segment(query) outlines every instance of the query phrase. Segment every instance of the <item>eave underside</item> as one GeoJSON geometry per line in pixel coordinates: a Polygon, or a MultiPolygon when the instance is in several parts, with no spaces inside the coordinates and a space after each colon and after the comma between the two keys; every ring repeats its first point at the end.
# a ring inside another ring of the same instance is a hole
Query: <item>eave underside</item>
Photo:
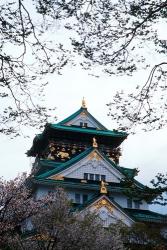
{"type": "Polygon", "coordinates": [[[116,148],[126,139],[127,135],[128,134],[114,133],[115,132],[96,130],[92,129],[83,129],[73,128],[65,126],[60,126],[48,125],[42,134],[37,136],[34,140],[33,145],[29,151],[27,153],[28,156],[35,156],[41,152],[47,145],[50,139],[59,140],[72,143],[73,142],[80,144],[82,143],[88,146],[88,147],[92,145],[92,138],[95,137],[98,143],[98,145],[102,145],[108,146],[112,148],[116,148]]]}

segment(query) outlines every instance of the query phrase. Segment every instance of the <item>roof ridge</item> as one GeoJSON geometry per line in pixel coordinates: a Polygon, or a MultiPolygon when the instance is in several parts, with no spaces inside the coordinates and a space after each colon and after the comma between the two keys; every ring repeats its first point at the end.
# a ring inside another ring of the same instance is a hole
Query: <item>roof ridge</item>
{"type": "Polygon", "coordinates": [[[55,125],[64,125],[64,123],[66,123],[73,119],[82,112],[85,111],[83,112],[87,113],[88,117],[89,115],[91,119],[92,118],[99,126],[100,128],[101,126],[104,130],[108,130],[105,126],[98,121],[95,117],[88,112],[87,108],[85,108],[81,107],[81,108],[69,116],[58,123],[55,125]]]}
{"type": "Polygon", "coordinates": [[[55,124],[57,125],[61,125],[67,122],[75,117],[79,114],[80,114],[81,110],[85,109],[84,110],[87,108],[82,108],[81,106],[81,108],[66,118],[61,121],[55,124]]]}
{"type": "MultiPolygon", "coordinates": [[[[95,151],[105,160],[114,168],[120,173],[124,175],[125,177],[129,177],[128,174],[123,171],[123,168],[118,165],[113,161],[106,156],[101,150],[97,148],[89,147],[84,151],[71,159],[65,162],[60,164],[60,165],[55,164],[56,165],[54,169],[50,170],[49,171],[35,177],[38,179],[45,178],[46,178],[54,174],[58,174],[56,173],[63,171],[71,165],[74,164],[79,161],[85,157],[93,151],[95,151]]],[[[143,184],[139,182],[134,179],[135,183],[142,188],[144,186],[143,184]]],[[[54,166],[54,162],[53,164],[54,166]]],[[[133,172],[133,169],[132,170],[133,172]]]]}
{"type": "Polygon", "coordinates": [[[101,134],[111,136],[111,133],[113,133],[112,136],[118,137],[122,136],[126,137],[129,135],[125,132],[121,132],[113,130],[107,130],[109,129],[103,130],[98,129],[84,128],[80,127],[68,126],[58,123],[56,124],[50,124],[50,128],[51,126],[54,130],[54,128],[61,129],[72,130],[78,132],[82,132],[86,133],[85,132],[93,134],[99,134],[99,135],[101,134]]]}
{"type": "Polygon", "coordinates": [[[92,204],[90,203],[94,203],[94,202],[102,197],[103,197],[113,204],[116,208],[121,210],[121,212],[122,212],[132,220],[134,220],[134,217],[132,216],[124,210],[124,208],[119,205],[116,201],[112,200],[109,196],[102,194],[96,194],[96,195],[91,198],[93,199],[88,200],[85,204],[81,204],[80,209],[83,209],[88,206],[92,204]]]}

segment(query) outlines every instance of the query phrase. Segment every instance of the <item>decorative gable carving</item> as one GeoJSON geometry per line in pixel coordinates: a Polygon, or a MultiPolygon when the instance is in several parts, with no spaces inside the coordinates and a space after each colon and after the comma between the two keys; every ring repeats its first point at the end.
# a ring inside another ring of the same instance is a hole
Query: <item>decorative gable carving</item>
{"type": "Polygon", "coordinates": [[[121,221],[128,226],[130,226],[133,224],[133,220],[125,213],[120,208],[115,205],[104,195],[101,197],[85,209],[82,213],[86,213],[86,211],[94,212],[98,215],[102,222],[104,227],[108,227],[111,224],[116,223],[119,221],[121,221]]]}
{"type": "Polygon", "coordinates": [[[54,178],[58,175],[62,175],[65,177],[69,178],[84,179],[84,174],[87,173],[97,175],[104,175],[106,178],[106,182],[114,182],[119,183],[120,181],[124,176],[108,162],[104,159],[98,151],[99,150],[94,150],[87,156],[83,159],[73,165],[68,167],[67,169],[62,171],[57,174],[50,177],[48,178],[51,179],[56,179],[54,178]]]}
{"type": "Polygon", "coordinates": [[[102,129],[93,119],[92,120],[90,116],[89,118],[89,115],[83,111],[83,112],[80,113],[80,114],[70,121],[64,124],[65,125],[69,126],[72,125],[84,127],[88,127],[93,128],[102,129]]]}

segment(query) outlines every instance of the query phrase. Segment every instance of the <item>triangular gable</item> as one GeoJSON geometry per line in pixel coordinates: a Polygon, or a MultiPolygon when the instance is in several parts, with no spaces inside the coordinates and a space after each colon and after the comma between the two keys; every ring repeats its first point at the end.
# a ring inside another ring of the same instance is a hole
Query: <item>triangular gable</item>
{"type": "Polygon", "coordinates": [[[85,127],[94,128],[102,130],[107,130],[104,126],[91,115],[87,110],[87,108],[80,108],[80,109],[68,117],[57,124],[57,125],[74,126],[78,126],[85,127]]]}
{"type": "Polygon", "coordinates": [[[98,215],[102,222],[104,227],[108,227],[111,223],[112,224],[119,222],[119,221],[123,223],[128,226],[132,226],[132,225],[135,221],[127,213],[117,204],[109,199],[106,195],[102,195],[91,203],[88,204],[90,205],[85,206],[81,212],[82,213],[84,214],[88,212],[87,211],[91,212],[95,212],[98,215]]]}
{"type": "Polygon", "coordinates": [[[105,176],[107,182],[113,182],[118,183],[122,180],[121,179],[125,177],[119,170],[112,161],[108,160],[96,149],[92,149],[88,154],[84,154],[86,155],[80,159],[78,155],[78,161],[71,162],[71,164],[69,164],[70,161],[66,162],[65,167],[61,169],[58,172],[54,173],[52,172],[50,176],[48,176],[48,179],[53,179],[53,180],[58,178],[58,176],[69,178],[80,179],[84,179],[85,174],[88,174],[88,180],[91,174],[92,175],[95,181],[96,175],[99,175],[100,180],[102,179],[102,175],[105,176]]]}
{"type": "Polygon", "coordinates": [[[69,168],[69,167],[82,159],[86,156],[92,151],[92,147],[91,147],[87,149],[80,154],[64,163],[60,163],[59,167],[58,165],[53,162],[55,161],[52,161],[52,166],[56,165],[54,166],[56,167],[52,170],[47,172],[47,173],[39,175],[38,177],[37,175],[37,179],[44,179],[53,175],[59,173],[64,170],[69,168]]]}

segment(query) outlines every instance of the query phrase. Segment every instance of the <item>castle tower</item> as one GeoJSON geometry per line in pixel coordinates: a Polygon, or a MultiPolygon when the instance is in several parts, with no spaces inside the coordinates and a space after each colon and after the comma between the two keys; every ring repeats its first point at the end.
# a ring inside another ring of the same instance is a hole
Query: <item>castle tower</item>
{"type": "Polygon", "coordinates": [[[32,181],[34,188],[36,197],[38,198],[50,192],[54,191],[55,187],[59,186],[63,187],[75,206],[75,208],[84,213],[87,210],[96,212],[102,220],[105,227],[120,220],[130,227],[134,222],[139,221],[150,223],[165,223],[165,216],[148,210],[148,202],[145,198],[147,195],[145,186],[134,179],[137,173],[136,169],[125,168],[119,165],[119,158],[121,154],[120,149],[120,144],[128,137],[127,133],[114,130],[108,130],[88,112],[85,100],[83,100],[81,108],[73,114],[57,124],[47,124],[43,132],[35,137],[32,146],[26,155],[36,157],[32,172],[33,172],[32,181]],[[128,192],[132,188],[134,192],[128,192]]]}

